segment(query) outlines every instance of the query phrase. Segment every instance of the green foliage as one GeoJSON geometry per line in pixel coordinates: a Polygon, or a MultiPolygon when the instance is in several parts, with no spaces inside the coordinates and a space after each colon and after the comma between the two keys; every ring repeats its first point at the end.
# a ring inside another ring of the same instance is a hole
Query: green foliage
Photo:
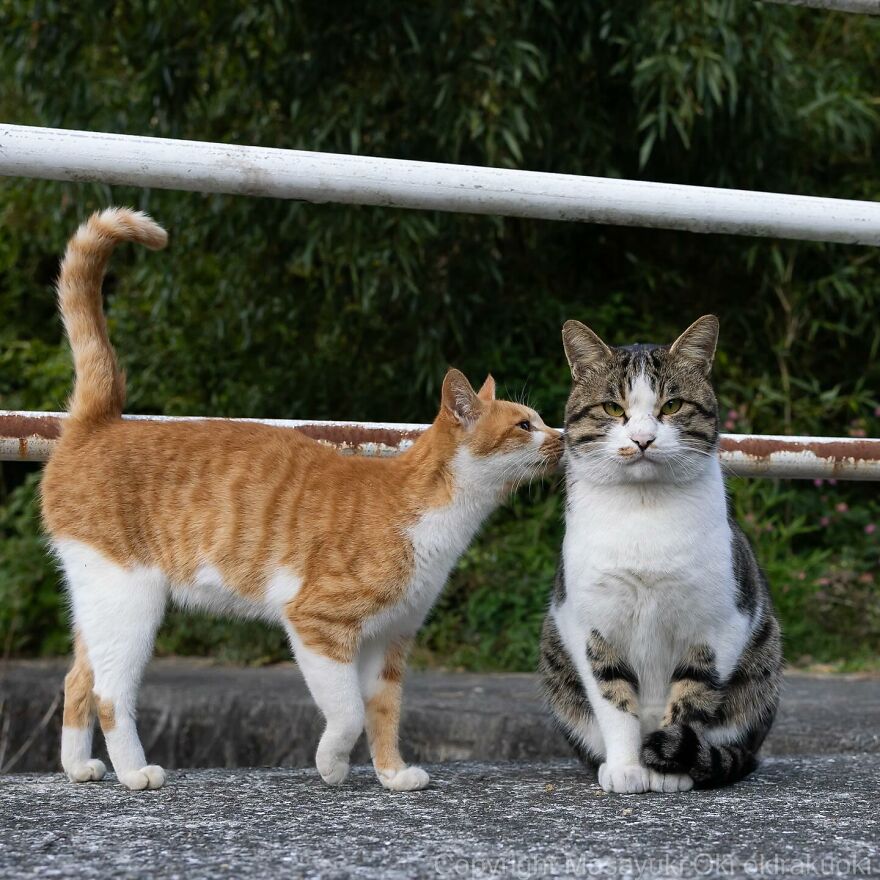
{"type": "Polygon", "coordinates": [[[64,625],[64,606],[54,569],[47,555],[45,544],[40,534],[37,498],[38,474],[29,475],[25,483],[7,497],[0,496],[0,604],[0,648],[4,653],[51,654],[65,652],[69,644],[67,629],[64,625]]]}
{"type": "MultiPolygon", "coordinates": [[[[722,318],[722,340],[716,373],[730,431],[878,435],[880,255],[864,248],[486,217],[301,203],[11,179],[0,182],[0,408],[60,409],[69,390],[70,370],[50,287],[66,239],[88,211],[116,202],[150,210],[170,231],[171,247],[159,255],[125,248],[115,256],[106,287],[111,333],[129,375],[130,412],[427,421],[433,416],[444,367],[453,362],[478,381],[491,369],[507,393],[528,396],[550,421],[559,423],[568,383],[558,329],[569,316],[585,320],[610,341],[669,340],[697,315],[713,310],[722,318]]],[[[8,0],[0,6],[0,117],[19,123],[744,188],[876,200],[880,197],[879,21],[737,0],[575,3],[571,0],[466,0],[457,4],[342,3],[180,4],[170,0],[112,3],[8,0]]],[[[877,496],[871,487],[738,482],[731,488],[738,511],[749,521],[784,617],[790,657],[863,663],[877,640],[877,496]]],[[[530,668],[561,532],[559,493],[538,486],[496,517],[465,558],[422,639],[422,658],[476,668],[530,668]]],[[[34,478],[7,464],[0,491],[0,623],[11,651],[42,654],[63,648],[63,604],[38,535],[34,478]]],[[[271,660],[285,651],[278,633],[175,616],[160,636],[160,649],[271,660]]]]}
{"type": "Polygon", "coordinates": [[[880,524],[880,510],[876,490],[869,485],[847,486],[834,480],[784,486],[761,480],[732,480],[731,484],[735,512],[750,536],[767,575],[782,620],[789,660],[802,663],[844,660],[847,668],[877,664],[876,646],[880,635],[880,608],[876,578],[879,556],[875,533],[880,524]]]}
{"type": "Polygon", "coordinates": [[[538,652],[538,638],[557,564],[557,553],[562,540],[563,524],[560,495],[543,490],[523,491],[523,497],[516,499],[506,511],[495,516],[487,529],[487,538],[474,544],[465,556],[433,616],[421,636],[421,643],[426,649],[419,658],[429,663],[433,656],[454,667],[483,670],[530,670],[536,667],[538,652]]]}

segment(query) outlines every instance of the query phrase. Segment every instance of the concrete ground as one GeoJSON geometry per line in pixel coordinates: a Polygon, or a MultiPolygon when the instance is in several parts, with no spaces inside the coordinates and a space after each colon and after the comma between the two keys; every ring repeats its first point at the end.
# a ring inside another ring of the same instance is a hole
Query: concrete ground
{"type": "Polygon", "coordinates": [[[310,766],[321,723],[294,668],[232,669],[195,662],[166,661],[152,665],[140,700],[140,723],[149,758],[171,769],[166,789],[131,794],[109,779],[84,785],[69,784],[56,769],[63,666],[54,662],[8,663],[0,669],[0,863],[0,878],[183,877],[388,877],[880,877],[880,679],[788,677],[780,714],[761,767],[751,778],[726,790],[670,795],[606,795],[569,754],[543,713],[534,676],[481,676],[440,673],[414,674],[407,683],[403,737],[405,753],[429,765],[433,784],[424,792],[393,794],[383,791],[367,766],[358,766],[343,787],[328,789],[310,766]],[[273,769],[239,769],[263,764],[273,769]]]}
{"type": "Polygon", "coordinates": [[[880,876],[878,804],[880,799],[880,755],[769,758],[755,776],[729,789],[673,795],[606,795],[574,762],[528,763],[449,763],[432,767],[433,783],[427,791],[392,795],[382,790],[368,769],[359,767],[344,786],[329,790],[311,770],[204,770],[171,772],[168,787],[155,792],[129,793],[112,782],[70,785],[57,774],[25,774],[6,778],[0,789],[0,876],[7,878],[231,878],[318,877],[406,878],[425,877],[849,877],[880,876]]]}

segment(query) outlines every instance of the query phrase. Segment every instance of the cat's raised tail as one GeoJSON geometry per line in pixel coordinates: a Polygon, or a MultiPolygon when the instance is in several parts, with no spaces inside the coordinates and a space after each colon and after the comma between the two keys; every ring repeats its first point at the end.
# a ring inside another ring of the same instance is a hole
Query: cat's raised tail
{"type": "Polygon", "coordinates": [[[165,248],[168,234],[146,214],[125,208],[109,208],[94,214],[82,224],[68,245],[61,266],[57,287],[59,306],[72,351],[75,371],[74,389],[69,406],[70,418],[81,423],[96,423],[121,416],[125,398],[125,378],[118,366],[115,354],[109,340],[102,302],[102,283],[110,255],[117,244],[126,241],[134,241],[154,250],[165,248]]]}

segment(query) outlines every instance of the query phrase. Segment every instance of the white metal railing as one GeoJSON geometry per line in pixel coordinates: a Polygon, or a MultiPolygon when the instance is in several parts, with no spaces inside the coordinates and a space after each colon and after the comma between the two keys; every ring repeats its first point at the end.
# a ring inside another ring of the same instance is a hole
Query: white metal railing
{"type": "MultiPolygon", "coordinates": [[[[500,169],[186,141],[0,124],[0,175],[297,199],[318,203],[333,202],[643,226],[687,230],[880,245],[880,203],[500,169]]],[[[880,479],[880,439],[722,435],[721,457],[733,474],[803,478],[880,479]]],[[[425,426],[370,423],[269,421],[296,429],[346,450],[368,455],[395,454],[418,436],[425,426]]],[[[46,460],[59,434],[63,413],[0,412],[0,460],[46,460]]]]}
{"type": "Polygon", "coordinates": [[[801,6],[827,10],[874,15],[880,15],[880,0],[767,0],[765,1],[782,5],[801,6]]]}
{"type": "Polygon", "coordinates": [[[880,203],[662,183],[301,151],[1,124],[0,129],[0,175],[303,200],[315,203],[328,202],[664,228],[706,233],[729,233],[880,246],[880,203]]]}

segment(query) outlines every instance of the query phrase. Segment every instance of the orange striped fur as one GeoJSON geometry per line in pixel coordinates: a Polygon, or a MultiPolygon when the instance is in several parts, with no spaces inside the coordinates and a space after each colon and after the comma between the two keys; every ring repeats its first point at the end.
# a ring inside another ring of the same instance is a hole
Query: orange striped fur
{"type": "MultiPolygon", "coordinates": [[[[131,788],[156,787],[161,769],[146,764],[131,721],[136,690],[166,599],[276,621],[286,628],[299,664],[328,723],[316,760],[327,782],[342,781],[353,741],[366,723],[378,775],[388,788],[423,788],[428,776],[404,765],[397,751],[400,687],[408,645],[453,565],[485,517],[514,485],[554,467],[562,452],[561,438],[529,407],[495,399],[491,376],[477,394],[458,370],[447,372],[437,418],[407,451],[391,459],[344,456],[296,431],[253,424],[222,422],[151,423],[121,420],[125,384],[108,339],[101,303],[101,282],[112,247],[119,241],[136,241],[157,249],[165,244],[165,232],[142,213],[113,208],[90,218],[70,241],[58,283],[60,306],[73,351],[76,379],[67,421],[42,483],[44,524],[67,576],[76,626],[82,641],[67,697],[72,730],[82,729],[83,707],[99,708],[116,771],[131,788]],[[108,614],[132,631],[111,660],[103,646],[119,636],[102,627],[108,614]],[[354,710],[327,694],[348,694],[354,710]],[[132,667],[124,676],[110,666],[121,661],[132,667]],[[120,739],[115,758],[110,736],[120,739]]],[[[79,734],[70,734],[65,767],[72,779],[83,775],[90,758],[79,734]]]]}

